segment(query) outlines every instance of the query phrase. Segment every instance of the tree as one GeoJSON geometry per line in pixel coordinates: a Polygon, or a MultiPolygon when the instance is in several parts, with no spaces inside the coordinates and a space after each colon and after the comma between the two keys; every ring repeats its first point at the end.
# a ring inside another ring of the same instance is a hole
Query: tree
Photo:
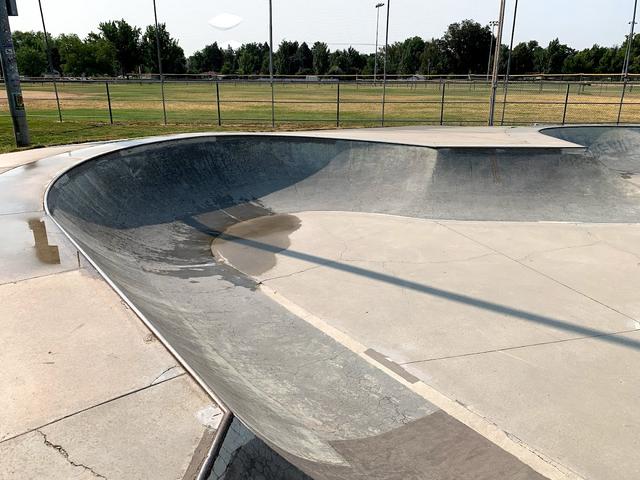
{"type": "Polygon", "coordinates": [[[15,31],[12,36],[16,53],[16,58],[19,70],[22,75],[31,76],[42,76],[48,69],[47,60],[42,32],[27,32],[15,31]]]}
{"type": "Polygon", "coordinates": [[[75,34],[69,35],[61,34],[55,40],[60,52],[62,72],[64,75],[77,76],[114,75],[116,64],[116,53],[115,49],[111,43],[97,34],[92,33],[83,41],[75,34]]]}
{"type": "Polygon", "coordinates": [[[401,74],[416,74],[420,70],[421,62],[421,56],[424,51],[425,43],[420,37],[415,36],[404,41],[402,45],[402,50],[398,72],[401,74]]]}
{"type": "Polygon", "coordinates": [[[345,50],[336,50],[330,54],[330,68],[328,74],[337,75],[347,74],[352,75],[361,73],[367,64],[367,56],[360,53],[352,47],[345,50]]]}
{"type": "MultiPolygon", "coordinates": [[[[403,42],[396,42],[388,46],[387,57],[387,73],[393,75],[398,73],[400,67],[400,63],[402,59],[403,46],[403,42]]],[[[383,69],[383,64],[380,60],[379,65],[379,72],[382,73],[383,69]]]]}
{"type": "Polygon", "coordinates": [[[424,48],[420,58],[420,65],[419,72],[423,74],[445,74],[450,72],[446,47],[443,40],[439,39],[432,39],[432,40],[425,42],[424,48]]]}
{"type": "Polygon", "coordinates": [[[313,72],[313,55],[311,50],[308,46],[306,42],[302,42],[299,46],[294,56],[294,68],[296,68],[296,74],[305,74],[307,75],[313,72]]]}
{"type": "Polygon", "coordinates": [[[536,54],[537,51],[542,50],[537,41],[530,41],[528,42],[521,42],[514,47],[512,52],[511,67],[511,73],[517,75],[531,73],[535,72],[536,54]]]}
{"type": "Polygon", "coordinates": [[[140,28],[131,26],[124,19],[117,21],[113,21],[103,22],[99,24],[99,29],[103,37],[111,43],[115,49],[119,72],[123,76],[134,71],[142,62],[142,52],[140,36],[141,32],[140,28]]]}
{"type": "MultiPolygon", "coordinates": [[[[160,52],[162,60],[163,72],[178,74],[186,72],[186,60],[183,49],[179,46],[178,41],[170,36],[165,23],[160,23],[158,27],[160,46],[160,52]]],[[[142,37],[141,44],[144,68],[148,72],[159,72],[155,31],[155,26],[148,25],[142,37]]]]}
{"type": "Polygon", "coordinates": [[[282,75],[292,75],[298,72],[298,67],[295,56],[299,47],[298,42],[292,42],[285,40],[283,40],[274,56],[274,67],[277,74],[282,75]]]}
{"type": "Polygon", "coordinates": [[[327,44],[323,42],[315,42],[311,50],[312,54],[312,66],[313,70],[316,75],[323,75],[327,73],[329,66],[329,50],[327,44]]]}
{"type": "Polygon", "coordinates": [[[492,41],[492,34],[489,28],[471,20],[464,20],[460,23],[454,23],[449,26],[443,37],[444,44],[449,58],[448,61],[451,72],[456,74],[481,73],[486,72],[489,56],[489,48],[492,41]]]}
{"type": "Polygon", "coordinates": [[[193,73],[216,72],[220,72],[224,63],[224,54],[215,41],[214,43],[206,46],[201,50],[194,52],[194,55],[190,56],[187,62],[189,72],[193,73]]]}
{"type": "Polygon", "coordinates": [[[566,45],[560,43],[558,37],[550,42],[543,57],[544,61],[542,71],[545,73],[559,73],[563,71],[563,67],[566,59],[575,53],[575,51],[566,45]]]}
{"type": "Polygon", "coordinates": [[[236,73],[237,69],[237,58],[236,54],[230,45],[223,51],[223,64],[221,69],[221,73],[226,75],[227,74],[231,74],[236,73]]]}
{"type": "Polygon", "coordinates": [[[237,53],[238,73],[242,75],[251,75],[260,73],[263,62],[263,51],[260,44],[255,43],[247,43],[249,44],[244,44],[238,49],[237,53]]]}

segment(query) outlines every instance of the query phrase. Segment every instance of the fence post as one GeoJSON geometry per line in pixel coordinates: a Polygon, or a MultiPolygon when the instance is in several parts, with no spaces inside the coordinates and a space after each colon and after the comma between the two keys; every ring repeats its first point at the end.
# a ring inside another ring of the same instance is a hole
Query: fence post
{"type": "Polygon", "coordinates": [[[568,105],[568,101],[570,92],[570,83],[568,82],[567,84],[566,91],[562,121],[562,125],[565,125],[568,105]]]}
{"type": "Polygon", "coordinates": [[[106,93],[108,102],[108,106],[109,114],[110,124],[113,124],[113,120],[112,107],[110,94],[109,83],[105,81],[106,93]]]}
{"type": "Polygon", "coordinates": [[[57,106],[59,121],[62,122],[63,120],[61,111],[61,107],[59,97],[56,80],[54,78],[53,83],[54,89],[57,106]]]}
{"type": "Polygon", "coordinates": [[[221,121],[220,100],[219,86],[219,82],[216,78],[216,98],[217,112],[218,126],[222,125],[221,121]]]}
{"type": "Polygon", "coordinates": [[[443,82],[441,82],[442,89],[441,98],[440,121],[440,122],[441,127],[444,123],[444,114],[445,94],[445,90],[446,84],[443,80],[443,82]]]}
{"type": "Polygon", "coordinates": [[[337,84],[337,88],[336,107],[336,127],[339,128],[340,126],[340,82],[338,78],[337,84]]]}
{"type": "Polygon", "coordinates": [[[621,96],[620,100],[618,113],[617,118],[616,125],[620,124],[621,115],[625,96],[627,83],[627,79],[625,76],[623,83],[622,93],[621,96]]]}
{"type": "Polygon", "coordinates": [[[381,126],[384,127],[385,125],[385,112],[386,92],[386,77],[383,81],[383,88],[382,101],[381,122],[381,126]]]}

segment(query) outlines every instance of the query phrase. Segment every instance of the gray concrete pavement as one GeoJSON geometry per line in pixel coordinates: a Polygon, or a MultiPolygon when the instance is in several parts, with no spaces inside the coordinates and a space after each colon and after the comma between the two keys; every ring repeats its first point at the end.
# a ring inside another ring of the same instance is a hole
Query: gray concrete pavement
{"type": "MultiPolygon", "coordinates": [[[[375,350],[415,377],[484,418],[488,418],[533,449],[555,460],[584,478],[635,478],[640,472],[636,453],[640,443],[640,418],[630,400],[640,397],[640,389],[633,366],[640,350],[640,318],[634,309],[638,286],[637,225],[601,224],[478,222],[438,222],[385,215],[342,212],[295,212],[296,228],[287,230],[287,248],[275,254],[252,243],[221,239],[213,242],[214,254],[235,266],[264,265],[263,257],[271,257],[270,267],[252,275],[285,306],[302,310],[356,342],[375,350]],[[486,306],[464,301],[482,298],[486,306]],[[306,261],[291,252],[308,256],[306,261]],[[463,293],[465,298],[446,295],[463,293]]],[[[230,236],[277,246],[278,216],[271,216],[237,224],[225,231],[230,236]]]]}
{"type": "MultiPolygon", "coordinates": [[[[639,393],[630,368],[637,353],[636,239],[640,215],[635,129],[551,129],[542,134],[535,129],[460,129],[407,128],[276,135],[186,135],[96,146],[11,169],[0,176],[0,208],[16,230],[27,224],[36,244],[44,231],[32,212],[40,215],[43,185],[64,169],[100,154],[104,155],[66,174],[55,184],[47,201],[54,217],[185,365],[254,431],[300,469],[316,478],[610,478],[635,478],[637,471],[637,419],[632,406],[639,393]]],[[[36,258],[60,257],[60,266],[47,264],[53,277],[73,277],[72,256],[62,240],[57,252],[41,241],[36,258]]],[[[73,440],[84,431],[72,423],[53,445],[69,445],[84,466],[110,468],[73,440]]],[[[29,240],[22,232],[6,234],[16,242],[6,255],[17,259],[29,240]]],[[[13,274],[31,283],[38,265],[18,264],[13,274]]],[[[182,376],[160,383],[153,379],[143,392],[179,381],[182,376]]],[[[32,442],[32,431],[2,443],[32,442]]],[[[45,231],[58,235],[43,215],[45,231]]],[[[193,447],[195,436],[185,433],[185,441],[193,447]]],[[[34,294],[47,289],[34,282],[34,294]]],[[[149,374],[140,361],[141,379],[149,374]]]]}
{"type": "MultiPolygon", "coordinates": [[[[302,135],[311,135],[315,137],[357,140],[380,141],[412,145],[421,145],[436,148],[498,148],[502,147],[513,148],[572,148],[582,146],[567,139],[557,138],[540,133],[540,128],[534,127],[479,127],[467,126],[463,127],[447,126],[420,126],[410,127],[393,127],[357,129],[321,130],[303,133],[302,135]]],[[[300,132],[292,132],[288,135],[300,135],[300,132]]]]}
{"type": "Polygon", "coordinates": [[[0,163],[5,173],[1,175],[0,230],[0,361],[3,365],[0,374],[0,479],[71,478],[178,478],[188,473],[193,477],[220,418],[220,411],[185,373],[175,360],[80,254],[67,238],[42,210],[43,192],[52,177],[64,167],[79,161],[68,153],[88,146],[67,146],[0,155],[0,163]],[[201,448],[194,465],[192,461],[197,446],[201,448]],[[55,160],[44,160],[53,155],[59,155],[55,160]]]}

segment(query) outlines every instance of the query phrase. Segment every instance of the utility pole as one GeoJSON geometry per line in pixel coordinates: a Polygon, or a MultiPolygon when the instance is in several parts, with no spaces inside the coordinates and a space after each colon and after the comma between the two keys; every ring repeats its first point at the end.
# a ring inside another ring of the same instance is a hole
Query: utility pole
{"type": "Polygon", "coordinates": [[[495,104],[497,92],[498,76],[502,35],[504,21],[506,0],[501,0],[498,24],[498,30],[495,45],[495,49],[493,61],[493,68],[491,89],[491,93],[488,125],[493,127],[494,123],[495,104]]]}
{"type": "Polygon", "coordinates": [[[622,73],[625,79],[628,74],[629,65],[632,46],[634,35],[634,30],[636,22],[637,5],[638,1],[636,0],[634,2],[634,7],[632,20],[630,23],[631,27],[630,28],[630,33],[627,39],[627,47],[624,60],[622,73]]]}
{"type": "Polygon", "coordinates": [[[628,80],[628,72],[632,47],[632,45],[634,38],[634,30],[636,22],[637,6],[639,0],[635,0],[632,19],[630,23],[631,26],[629,35],[627,39],[627,48],[623,68],[623,86],[620,100],[619,109],[617,117],[617,124],[620,124],[621,115],[625,97],[628,80]]]}
{"type": "Polygon", "coordinates": [[[17,8],[14,0],[0,0],[0,57],[2,64],[4,75],[4,81],[7,93],[8,103],[12,119],[16,144],[19,147],[25,147],[30,145],[30,139],[23,97],[21,92],[20,79],[8,16],[17,16],[17,8]]]}
{"type": "Polygon", "coordinates": [[[274,75],[273,71],[274,67],[273,62],[273,33],[272,4],[272,0],[269,0],[269,67],[270,75],[271,97],[271,112],[272,128],[275,128],[275,106],[274,83],[274,75]]]}
{"type": "Polygon", "coordinates": [[[374,84],[375,86],[377,76],[378,60],[378,50],[379,28],[379,9],[385,5],[384,3],[378,3],[375,5],[376,11],[376,33],[375,42],[374,65],[374,84]]]}
{"type": "Polygon", "coordinates": [[[391,0],[387,0],[386,25],[385,48],[384,52],[383,69],[383,84],[382,107],[382,116],[381,120],[382,126],[384,126],[385,116],[386,87],[387,79],[387,60],[388,50],[389,28],[389,18],[390,4],[391,0]]]}
{"type": "Polygon", "coordinates": [[[163,112],[163,116],[164,124],[167,125],[167,120],[166,107],[164,85],[164,77],[162,67],[162,62],[160,44],[159,32],[158,25],[156,4],[156,0],[153,0],[154,17],[156,42],[158,63],[159,71],[161,86],[161,91],[163,112]]]}
{"type": "Polygon", "coordinates": [[[505,124],[504,123],[505,113],[510,72],[513,47],[516,24],[518,4],[518,0],[515,0],[512,28],[506,69],[504,87],[504,93],[502,110],[501,121],[501,125],[505,124]]]}
{"type": "Polygon", "coordinates": [[[41,0],[38,0],[39,7],[43,29],[44,38],[47,57],[49,73],[52,79],[56,101],[59,119],[60,122],[62,122],[62,116],[61,112],[59,96],[56,82],[55,77],[55,71],[53,65],[48,33],[47,33],[41,0]]]}

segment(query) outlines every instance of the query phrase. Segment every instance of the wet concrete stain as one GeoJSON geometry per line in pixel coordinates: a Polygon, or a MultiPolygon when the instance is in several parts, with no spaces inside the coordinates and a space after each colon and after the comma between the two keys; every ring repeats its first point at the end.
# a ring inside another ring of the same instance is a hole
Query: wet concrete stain
{"type": "Polygon", "coordinates": [[[212,252],[217,260],[223,260],[245,274],[254,276],[262,274],[275,266],[277,253],[290,247],[290,235],[301,227],[301,221],[297,216],[289,214],[276,214],[254,218],[249,220],[231,225],[217,238],[212,242],[212,252]],[[258,248],[257,244],[264,244],[269,248],[258,248]],[[242,240],[252,241],[246,243],[242,240]]]}
{"type": "Polygon", "coordinates": [[[32,219],[28,220],[29,227],[33,233],[37,258],[42,262],[48,264],[60,264],[60,256],[58,247],[54,245],[49,245],[49,242],[45,222],[39,219],[32,219]]]}
{"type": "Polygon", "coordinates": [[[515,457],[445,412],[440,410],[416,420],[408,421],[402,426],[382,434],[364,438],[330,441],[332,446],[346,462],[348,466],[324,465],[299,458],[278,450],[279,454],[303,471],[303,475],[285,477],[300,480],[311,477],[317,480],[371,480],[375,479],[396,480],[545,480],[546,478],[515,457]],[[379,452],[378,456],[370,453],[379,452]]]}

